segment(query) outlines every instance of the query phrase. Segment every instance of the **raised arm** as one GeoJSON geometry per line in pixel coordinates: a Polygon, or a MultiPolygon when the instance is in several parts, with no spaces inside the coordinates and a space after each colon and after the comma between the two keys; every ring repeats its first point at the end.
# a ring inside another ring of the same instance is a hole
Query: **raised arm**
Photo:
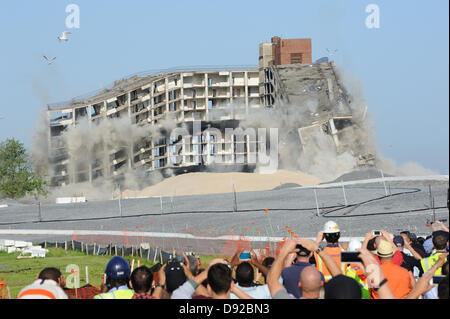
{"type": "MultiPolygon", "coordinates": [[[[342,270],[340,268],[334,260],[325,250],[321,250],[318,254],[321,258],[325,264],[331,275],[334,277],[339,275],[342,274],[342,270]]],[[[310,251],[315,252],[320,247],[317,243],[312,240],[303,238],[300,238],[298,243],[310,251]]]]}
{"type": "Polygon", "coordinates": [[[269,268],[263,265],[259,262],[255,253],[252,249],[250,253],[251,261],[252,265],[254,265],[263,275],[267,277],[268,271],[269,273],[269,268]]]}
{"type": "Polygon", "coordinates": [[[295,248],[298,240],[290,239],[285,242],[285,243],[280,252],[278,256],[273,263],[271,268],[268,273],[267,278],[267,283],[272,297],[274,297],[277,292],[284,288],[282,284],[279,281],[285,260],[289,253],[296,252],[299,250],[295,248]]]}
{"type": "Polygon", "coordinates": [[[369,231],[371,232],[366,233],[364,240],[362,244],[362,248],[367,249],[368,242],[373,238],[376,237],[373,234],[374,230],[369,231]]]}
{"type": "Polygon", "coordinates": [[[422,258],[422,256],[416,252],[412,246],[411,246],[409,242],[405,241],[405,245],[404,243],[405,248],[406,248],[412,253],[414,258],[418,260],[421,260],[422,258]]]}
{"type": "Polygon", "coordinates": [[[359,256],[363,262],[365,275],[367,276],[367,280],[370,285],[378,289],[377,293],[380,299],[395,299],[395,297],[387,284],[382,270],[379,263],[375,258],[372,253],[370,253],[366,248],[362,248],[358,251],[360,252],[359,256]]]}
{"type": "Polygon", "coordinates": [[[158,284],[160,284],[160,286],[156,287],[153,292],[152,295],[154,297],[158,299],[162,299],[163,291],[163,286],[165,286],[166,282],[165,270],[167,265],[168,264],[164,264],[160,269],[158,272],[158,284]]]}
{"type": "Polygon", "coordinates": [[[442,267],[445,262],[448,255],[448,253],[445,253],[440,255],[438,261],[431,267],[430,271],[426,273],[419,279],[414,287],[409,294],[406,299],[417,299],[423,294],[424,294],[433,288],[434,287],[430,283],[436,271],[441,267],[442,267]]]}

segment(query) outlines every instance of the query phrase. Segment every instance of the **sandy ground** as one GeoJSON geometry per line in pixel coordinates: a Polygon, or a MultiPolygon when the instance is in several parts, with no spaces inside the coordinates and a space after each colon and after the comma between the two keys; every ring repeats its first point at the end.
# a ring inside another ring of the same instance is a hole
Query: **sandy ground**
{"type": "Polygon", "coordinates": [[[284,170],[280,170],[272,174],[244,173],[235,172],[231,173],[202,173],[204,172],[183,174],[169,178],[155,185],[146,188],[140,191],[127,190],[122,193],[122,198],[161,196],[177,196],[196,195],[226,193],[231,193],[233,184],[236,192],[256,191],[269,190],[284,184],[293,183],[303,186],[309,186],[316,185],[324,181],[314,176],[303,173],[284,170]]]}

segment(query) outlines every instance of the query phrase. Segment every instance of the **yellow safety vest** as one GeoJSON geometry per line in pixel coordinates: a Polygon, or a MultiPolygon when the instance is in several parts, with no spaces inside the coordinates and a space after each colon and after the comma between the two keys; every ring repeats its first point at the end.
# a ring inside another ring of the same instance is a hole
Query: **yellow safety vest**
{"type": "Polygon", "coordinates": [[[370,292],[367,284],[358,276],[356,271],[349,265],[351,264],[345,264],[346,269],[345,267],[344,275],[354,279],[355,280],[356,280],[361,287],[362,297],[362,299],[370,299],[370,292]]]}
{"type": "MultiPolygon", "coordinates": [[[[442,253],[438,252],[426,258],[423,258],[421,261],[421,265],[424,273],[428,272],[434,264],[438,261],[439,257],[442,253]]],[[[435,275],[438,276],[442,274],[442,267],[441,267],[436,271],[435,275]]]]}
{"type": "Polygon", "coordinates": [[[95,296],[94,299],[132,299],[132,298],[134,294],[133,290],[129,289],[118,289],[113,292],[109,292],[100,294],[95,296]]]}

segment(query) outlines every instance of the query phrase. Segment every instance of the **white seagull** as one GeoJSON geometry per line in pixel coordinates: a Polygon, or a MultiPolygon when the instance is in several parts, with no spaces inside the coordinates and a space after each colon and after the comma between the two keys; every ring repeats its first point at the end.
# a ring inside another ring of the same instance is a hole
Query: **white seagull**
{"type": "Polygon", "coordinates": [[[62,36],[57,38],[59,41],[59,42],[64,41],[68,41],[69,39],[67,37],[68,34],[72,34],[71,32],[65,31],[63,33],[62,31],[62,36]]]}
{"type": "Polygon", "coordinates": [[[56,58],[57,57],[55,57],[51,59],[50,59],[46,56],[45,55],[43,56],[46,61],[47,61],[48,65],[51,65],[54,61],[56,58]]]}

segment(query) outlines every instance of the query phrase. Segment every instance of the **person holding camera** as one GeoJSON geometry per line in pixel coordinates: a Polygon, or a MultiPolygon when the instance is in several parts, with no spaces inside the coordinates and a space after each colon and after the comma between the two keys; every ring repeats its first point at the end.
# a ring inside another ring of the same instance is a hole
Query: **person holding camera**
{"type": "MultiPolygon", "coordinates": [[[[329,221],[325,223],[323,231],[319,232],[317,236],[316,243],[322,247],[324,251],[326,251],[328,255],[330,255],[336,263],[342,270],[343,266],[341,262],[341,252],[345,250],[339,243],[340,234],[340,230],[337,224],[333,221],[329,221]],[[326,244],[322,243],[325,238],[326,244]]],[[[323,274],[326,282],[330,280],[332,276],[329,270],[322,260],[320,256],[316,253],[314,253],[314,257],[317,270],[323,274]]]]}
{"type": "MultiPolygon", "coordinates": [[[[297,298],[302,298],[302,289],[299,285],[300,278],[303,270],[309,267],[314,266],[309,262],[312,255],[313,257],[313,252],[307,249],[300,245],[296,245],[297,250],[295,263],[291,266],[283,269],[281,276],[283,284],[289,294],[290,294],[297,298]]],[[[323,283],[325,282],[325,277],[321,272],[317,272],[320,276],[323,283]]]]}

